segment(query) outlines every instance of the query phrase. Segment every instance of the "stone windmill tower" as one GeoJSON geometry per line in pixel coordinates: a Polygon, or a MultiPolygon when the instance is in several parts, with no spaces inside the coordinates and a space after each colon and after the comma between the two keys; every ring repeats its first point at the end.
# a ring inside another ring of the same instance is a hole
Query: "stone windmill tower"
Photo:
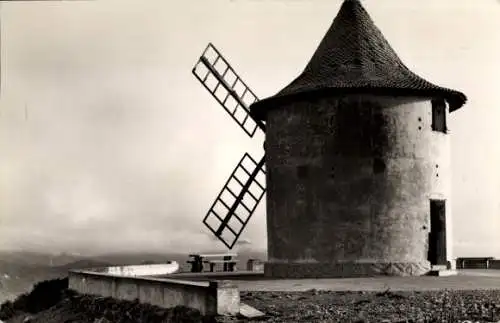
{"type": "Polygon", "coordinates": [[[404,65],[358,0],[346,0],[303,72],[295,80],[274,96],[254,103],[250,108],[253,117],[266,123],[266,161],[268,248],[269,261],[265,266],[266,275],[276,277],[336,277],[384,275],[419,275],[427,273],[433,265],[446,265],[452,258],[450,228],[450,149],[446,123],[447,115],[465,105],[466,97],[463,93],[437,86],[416,75],[404,65]]]}

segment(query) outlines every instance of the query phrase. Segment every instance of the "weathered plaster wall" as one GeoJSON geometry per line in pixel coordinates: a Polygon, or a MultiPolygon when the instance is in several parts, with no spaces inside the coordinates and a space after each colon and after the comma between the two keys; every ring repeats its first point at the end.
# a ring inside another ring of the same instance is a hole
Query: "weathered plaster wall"
{"type": "Polygon", "coordinates": [[[140,265],[118,266],[106,267],[105,269],[108,274],[124,276],[154,276],[171,274],[179,270],[179,264],[174,261],[173,262],[162,264],[140,265]]]}
{"type": "Polygon", "coordinates": [[[196,309],[205,315],[223,315],[239,313],[240,303],[239,292],[236,285],[226,281],[200,282],[163,278],[122,276],[93,271],[77,270],[71,270],[68,275],[69,281],[69,288],[79,293],[113,298],[132,301],[137,300],[142,303],[146,303],[166,308],[171,308],[177,306],[184,306],[196,309]]]}
{"type": "MultiPolygon", "coordinates": [[[[430,220],[429,198],[447,199],[447,226],[451,229],[449,216],[450,204],[450,168],[449,135],[431,130],[432,117],[431,102],[426,100],[365,96],[347,96],[308,102],[304,101],[270,111],[267,117],[266,146],[268,247],[269,261],[266,265],[266,274],[274,276],[355,276],[381,273],[418,275],[428,271],[427,249],[430,220]]],[[[452,259],[451,242],[448,246],[448,259],[452,259]]],[[[451,230],[447,231],[447,241],[451,240],[451,230]]]]}

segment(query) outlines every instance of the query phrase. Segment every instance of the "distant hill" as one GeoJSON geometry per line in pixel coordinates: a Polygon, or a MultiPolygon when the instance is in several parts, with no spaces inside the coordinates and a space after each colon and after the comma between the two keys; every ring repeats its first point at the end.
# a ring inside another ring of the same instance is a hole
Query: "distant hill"
{"type": "Polygon", "coordinates": [[[0,251],[0,260],[6,262],[25,265],[34,266],[55,266],[62,265],[84,258],[78,255],[73,255],[65,253],[55,254],[37,252],[23,251],[0,251]]]}
{"type": "Polygon", "coordinates": [[[52,268],[56,270],[60,270],[66,272],[71,269],[87,269],[101,267],[106,267],[113,266],[113,264],[106,262],[90,259],[80,259],[82,260],[73,261],[73,262],[58,266],[52,268]]]}

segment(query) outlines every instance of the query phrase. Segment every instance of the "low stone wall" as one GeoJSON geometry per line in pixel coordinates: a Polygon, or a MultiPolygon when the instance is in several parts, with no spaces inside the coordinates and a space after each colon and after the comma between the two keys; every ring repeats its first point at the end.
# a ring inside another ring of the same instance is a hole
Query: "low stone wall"
{"type": "Polygon", "coordinates": [[[171,263],[162,264],[140,265],[114,266],[105,268],[104,272],[110,274],[122,276],[141,276],[164,275],[171,274],[177,272],[179,269],[179,264],[176,262],[169,262],[171,263]]]}
{"type": "Polygon", "coordinates": [[[489,263],[489,268],[492,269],[500,269],[500,260],[498,259],[493,259],[495,260],[490,260],[489,263]]]}
{"type": "Polygon", "coordinates": [[[240,302],[239,291],[236,286],[228,282],[221,281],[215,282],[195,282],[170,279],[143,277],[131,277],[81,270],[71,270],[69,274],[69,288],[79,293],[94,295],[132,301],[136,300],[165,308],[169,308],[177,306],[185,306],[199,310],[204,315],[233,315],[239,313],[240,302]]]}
{"type": "Polygon", "coordinates": [[[249,259],[247,263],[247,271],[258,271],[256,272],[264,271],[264,261],[262,261],[258,259],[249,259]]]}
{"type": "Polygon", "coordinates": [[[459,269],[492,269],[492,263],[500,261],[498,260],[493,259],[493,257],[461,257],[456,259],[456,268],[459,269]]]}

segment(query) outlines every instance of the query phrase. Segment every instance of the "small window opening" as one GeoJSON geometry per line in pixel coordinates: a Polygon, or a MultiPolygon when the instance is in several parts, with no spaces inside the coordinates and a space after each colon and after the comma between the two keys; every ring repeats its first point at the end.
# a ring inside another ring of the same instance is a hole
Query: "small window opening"
{"type": "Polygon", "coordinates": [[[297,167],[297,176],[299,179],[303,179],[307,177],[308,175],[308,167],[305,165],[301,165],[297,167]]]}
{"type": "Polygon", "coordinates": [[[446,104],[444,100],[432,100],[432,130],[444,133],[447,133],[446,114],[446,104]]]}

